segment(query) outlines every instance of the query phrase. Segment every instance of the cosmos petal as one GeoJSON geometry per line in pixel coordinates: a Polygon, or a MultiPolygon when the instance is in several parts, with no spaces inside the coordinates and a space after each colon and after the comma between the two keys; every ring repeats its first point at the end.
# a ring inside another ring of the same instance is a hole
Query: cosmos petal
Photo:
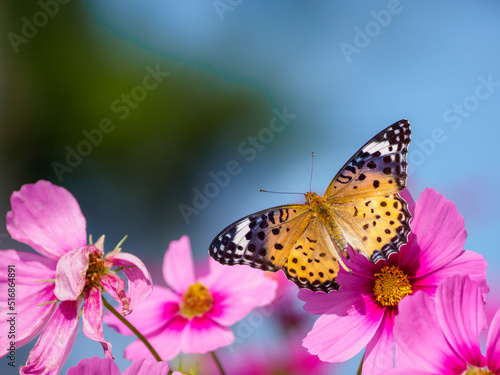
{"type": "Polygon", "coordinates": [[[68,356],[76,337],[78,325],[78,309],[79,301],[62,301],[56,311],[47,324],[41,334],[35,346],[30,352],[26,365],[20,368],[20,374],[38,374],[57,375],[68,356]]]}
{"type": "MultiPolygon", "coordinates": [[[[56,300],[53,290],[53,285],[48,285],[41,283],[44,287],[36,289],[31,288],[28,286],[16,286],[16,294],[24,297],[16,299],[15,311],[17,314],[17,318],[15,322],[16,334],[16,347],[19,348],[34,339],[46,325],[54,312],[57,308],[57,303],[47,303],[56,300]]],[[[9,310],[6,308],[0,311],[0,329],[4,332],[9,332],[11,316],[8,315],[9,310]]],[[[9,351],[10,341],[7,334],[0,336],[0,357],[4,355],[9,351]]]]}
{"type": "Polygon", "coordinates": [[[60,258],[57,264],[55,280],[55,293],[59,301],[75,300],[82,294],[86,281],[86,275],[89,265],[89,256],[95,253],[98,257],[102,256],[102,252],[92,245],[89,245],[69,251],[60,258]]]}
{"type": "MultiPolygon", "coordinates": [[[[170,360],[176,356],[181,351],[181,340],[184,330],[188,324],[188,320],[180,316],[176,316],[166,327],[162,329],[161,333],[150,336],[146,335],[147,339],[163,360],[170,360]]],[[[152,358],[152,354],[140,340],[136,340],[126,347],[124,357],[132,361],[138,360],[144,358],[152,358]]]]}
{"type": "Polygon", "coordinates": [[[163,264],[163,276],[168,285],[175,291],[181,295],[189,288],[189,286],[195,283],[194,265],[191,250],[190,241],[188,236],[184,235],[178,240],[171,242],[165,254],[163,264]]]}
{"type": "Polygon", "coordinates": [[[231,330],[228,328],[215,323],[206,317],[195,317],[189,321],[189,322],[183,331],[181,345],[181,351],[185,353],[200,353],[202,354],[230,344],[234,341],[234,336],[231,330]]]}
{"type": "Polygon", "coordinates": [[[108,271],[108,272],[100,278],[100,283],[104,290],[109,293],[112,298],[120,304],[121,312],[124,316],[129,314],[130,300],[126,295],[125,290],[126,282],[117,275],[108,271]]]}
{"type": "Polygon", "coordinates": [[[199,278],[199,282],[208,288],[213,298],[213,306],[210,311],[206,314],[209,318],[218,323],[225,326],[231,325],[240,320],[256,307],[262,306],[268,304],[274,299],[277,287],[277,282],[266,276],[265,272],[244,266],[238,266],[228,267],[220,264],[210,258],[209,263],[211,269],[210,274],[203,278],[199,278]]]}
{"type": "Polygon", "coordinates": [[[111,358],[105,358],[94,357],[90,358],[81,359],[76,366],[72,367],[68,370],[66,375],[99,375],[103,374],[112,375],[121,375],[119,368],[111,358]]]}
{"type": "Polygon", "coordinates": [[[387,371],[393,368],[395,342],[393,334],[394,318],[391,312],[386,311],[385,316],[373,338],[367,345],[363,362],[363,372],[368,374],[379,375],[387,373],[387,371]]]}
{"type": "Polygon", "coordinates": [[[24,184],[19,191],[15,191],[11,197],[12,210],[7,213],[7,229],[14,239],[29,245],[39,253],[51,259],[57,259],[67,252],[86,245],[86,221],[75,198],[65,189],[47,181],[41,180],[34,184],[24,184]]]}
{"type": "Polygon", "coordinates": [[[136,361],[129,367],[123,372],[123,375],[148,375],[152,374],[157,375],[168,375],[170,368],[168,363],[163,361],[159,362],[150,358],[146,358],[141,360],[136,361]]]}
{"type": "Polygon", "coordinates": [[[127,253],[119,252],[109,257],[105,257],[106,261],[111,262],[114,266],[122,268],[122,272],[124,272],[128,280],[128,291],[127,295],[130,301],[129,311],[132,311],[145,299],[151,294],[153,282],[148,270],[140,259],[134,255],[127,253]]]}
{"type": "Polygon", "coordinates": [[[438,286],[446,277],[457,275],[468,275],[470,279],[476,281],[480,287],[484,295],[488,294],[489,288],[486,282],[486,269],[488,264],[482,255],[469,250],[463,250],[457,257],[444,267],[431,273],[420,279],[415,280],[413,287],[417,290],[423,290],[430,295],[434,297],[438,286]]]}
{"type": "Polygon", "coordinates": [[[420,266],[415,277],[420,277],[433,272],[442,268],[458,256],[464,248],[467,234],[465,230],[464,219],[458,212],[454,203],[432,189],[427,188],[420,196],[415,205],[415,214],[411,223],[412,231],[417,237],[420,250],[419,259],[418,259],[420,266]]]}
{"type": "Polygon", "coordinates": [[[453,350],[449,345],[443,333],[436,315],[436,310],[435,301],[424,292],[419,291],[414,294],[406,297],[399,302],[398,308],[399,312],[395,319],[393,332],[398,346],[414,364],[420,368],[433,374],[459,374],[467,369],[466,363],[458,358],[453,350]]]}
{"type": "Polygon", "coordinates": [[[102,323],[103,319],[103,304],[99,287],[95,286],[94,287],[86,289],[82,317],[82,331],[86,337],[101,343],[104,351],[105,357],[113,359],[112,350],[112,345],[104,339],[102,323]]]}
{"type": "Polygon", "coordinates": [[[481,352],[479,337],[480,332],[486,327],[484,305],[482,293],[478,285],[467,276],[455,275],[444,280],[438,287],[436,297],[436,304],[437,316],[445,336],[450,345],[468,364],[482,368],[485,364],[485,360],[481,352]]]}
{"type": "Polygon", "coordinates": [[[499,374],[500,372],[500,308],[494,316],[489,328],[486,346],[486,359],[488,368],[494,373],[499,374]]]}
{"type": "Polygon", "coordinates": [[[318,318],[311,330],[303,341],[303,346],[306,347],[311,354],[318,355],[322,361],[331,362],[342,362],[351,358],[362,350],[374,336],[384,316],[384,309],[380,308],[370,297],[360,297],[343,316],[330,313],[325,314],[318,318]]]}
{"type": "MultiPolygon", "coordinates": [[[[8,313],[13,311],[17,314],[16,325],[16,347],[20,347],[34,339],[46,324],[57,307],[57,303],[47,303],[56,300],[53,281],[55,273],[56,261],[49,259],[37,254],[13,250],[2,250],[0,257],[0,269],[5,271],[0,273],[0,332],[9,332],[10,325],[8,313]],[[9,279],[12,275],[15,279],[15,296],[9,300],[9,279]],[[13,266],[11,274],[9,277],[9,266],[13,266]]],[[[7,334],[0,336],[0,357],[6,354],[11,344],[7,334]]]]}

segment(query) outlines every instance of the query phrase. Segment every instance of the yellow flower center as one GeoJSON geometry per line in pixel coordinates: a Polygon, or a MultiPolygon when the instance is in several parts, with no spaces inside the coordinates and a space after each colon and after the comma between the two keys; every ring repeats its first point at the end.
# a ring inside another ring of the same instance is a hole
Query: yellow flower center
{"type": "Polygon", "coordinates": [[[96,253],[90,253],[89,258],[89,263],[86,274],[86,281],[85,283],[86,287],[91,287],[96,285],[100,287],[100,279],[102,275],[106,273],[106,267],[104,266],[104,262],[102,258],[96,253]]]}
{"type": "Polygon", "coordinates": [[[378,302],[383,306],[397,306],[400,300],[413,292],[407,275],[398,268],[394,266],[390,267],[386,266],[381,269],[382,272],[374,274],[377,278],[374,285],[374,293],[378,302]]]}
{"type": "Polygon", "coordinates": [[[199,316],[210,310],[213,304],[213,298],[208,289],[200,283],[196,282],[190,286],[183,296],[183,300],[180,307],[180,311],[183,316],[189,319],[193,318],[195,316],[199,316]]]}
{"type": "Polygon", "coordinates": [[[495,374],[486,368],[478,368],[474,366],[468,365],[468,369],[461,375],[493,375],[495,374]]]}

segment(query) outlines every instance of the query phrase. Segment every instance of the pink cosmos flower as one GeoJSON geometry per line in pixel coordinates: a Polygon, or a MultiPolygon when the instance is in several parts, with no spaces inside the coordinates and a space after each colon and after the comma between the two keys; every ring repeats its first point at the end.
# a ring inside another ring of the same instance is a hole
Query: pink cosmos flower
{"type": "MultiPolygon", "coordinates": [[[[155,285],[152,295],[127,319],[146,337],[164,361],[172,359],[181,351],[185,353],[205,353],[230,344],[234,341],[234,335],[228,327],[241,319],[253,309],[271,302],[275,296],[276,282],[267,277],[264,272],[242,266],[224,266],[209,258],[209,275],[195,279],[194,267],[188,236],[183,236],[177,241],[171,242],[165,254],[163,264],[163,277],[171,289],[155,285]]],[[[125,349],[125,358],[135,360],[152,356],[141,341],[136,340],[125,349]]],[[[107,314],[104,321],[122,334],[131,334],[131,331],[120,322],[112,314],[107,314]]]]}
{"type": "Polygon", "coordinates": [[[468,276],[455,276],[446,279],[438,286],[435,300],[420,291],[414,297],[406,299],[399,304],[399,315],[395,318],[394,334],[397,342],[407,356],[407,360],[389,373],[401,375],[428,375],[437,374],[448,375],[473,374],[477,375],[500,374],[500,309],[496,312],[489,329],[486,346],[486,357],[481,353],[479,334],[485,327],[485,314],[482,291],[476,282],[470,280],[468,276]]]}
{"type": "Polygon", "coordinates": [[[420,290],[430,296],[434,296],[438,285],[447,275],[466,274],[478,281],[483,291],[488,291],[485,279],[487,263],[481,255],[467,250],[463,250],[466,238],[463,218],[459,215],[453,203],[431,189],[426,189],[415,204],[409,194],[404,190],[403,195],[412,214],[411,231],[408,243],[386,261],[380,261],[375,264],[350,249],[351,259],[349,265],[354,275],[340,269],[337,281],[341,286],[340,291],[333,291],[327,294],[303,290],[299,291],[299,298],[305,301],[305,310],[312,314],[322,314],[315,323],[312,329],[303,341],[303,345],[313,354],[317,354],[321,360],[331,362],[340,362],[348,360],[358,353],[366,346],[362,373],[379,374],[393,367],[393,362],[398,363],[403,355],[395,343],[393,333],[394,318],[397,314],[399,301],[420,290]]]}
{"type": "MultiPolygon", "coordinates": [[[[67,375],[121,375],[121,373],[118,367],[112,359],[107,358],[92,357],[94,358],[80,360],[78,364],[67,371],[67,375]]],[[[146,358],[135,362],[124,371],[123,375],[167,375],[169,371],[169,364],[166,362],[158,362],[152,359],[146,358]]],[[[182,372],[175,371],[172,375],[182,375],[182,372]]]]}
{"type": "MultiPolygon", "coordinates": [[[[123,312],[130,312],[151,292],[152,280],[143,263],[135,256],[115,250],[103,257],[103,236],[93,245],[86,243],[86,221],[75,198],[65,189],[42,180],[34,184],[24,185],[21,190],[12,194],[11,201],[12,209],[7,215],[7,228],[12,238],[32,246],[39,254],[13,250],[2,250],[0,254],[0,268],[6,271],[10,265],[14,272],[16,299],[6,301],[9,279],[6,272],[0,272],[0,331],[8,333],[8,313],[17,313],[15,347],[21,347],[40,334],[38,341],[30,353],[27,363],[20,370],[20,374],[57,374],[68,356],[76,336],[79,322],[80,307],[83,301],[82,318],[84,335],[101,343],[106,357],[112,358],[111,344],[104,339],[102,331],[103,303],[100,295],[106,290],[123,308],[123,312]],[[128,278],[128,293],[124,291],[126,283],[110,268],[119,266],[128,278]]],[[[0,335],[0,356],[4,356],[13,349],[7,335],[0,335]]]]}

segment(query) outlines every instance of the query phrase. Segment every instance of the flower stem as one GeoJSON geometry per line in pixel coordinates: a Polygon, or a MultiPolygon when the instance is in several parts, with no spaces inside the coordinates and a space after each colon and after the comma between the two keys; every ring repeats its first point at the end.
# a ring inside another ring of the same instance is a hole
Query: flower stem
{"type": "Polygon", "coordinates": [[[364,359],[364,353],[363,356],[361,360],[360,364],[357,371],[357,375],[362,375],[362,370],[364,359]]]}
{"type": "Polygon", "coordinates": [[[112,306],[108,303],[104,297],[102,296],[103,303],[106,308],[114,315],[134,333],[144,344],[150,351],[157,361],[161,362],[162,360],[161,358],[145,337],[126,319],[112,306]]]}
{"type": "Polygon", "coordinates": [[[214,351],[212,351],[210,352],[218,368],[221,375],[226,375],[226,374],[221,364],[214,351]]]}

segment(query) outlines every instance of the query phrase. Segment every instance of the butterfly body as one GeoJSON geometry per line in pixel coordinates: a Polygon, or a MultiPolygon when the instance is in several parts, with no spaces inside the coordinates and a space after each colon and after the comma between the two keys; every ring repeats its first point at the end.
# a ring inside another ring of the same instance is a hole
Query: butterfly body
{"type": "Polygon", "coordinates": [[[406,157],[410,136],[409,122],[402,120],[385,129],[370,140],[344,165],[331,182],[323,196],[310,192],[305,194],[306,202],[302,204],[292,204],[269,208],[244,217],[225,228],[212,242],[209,249],[210,255],[222,264],[245,264],[255,268],[271,271],[283,270],[288,277],[300,287],[326,292],[340,288],[335,279],[341,266],[348,270],[341,257],[348,259],[347,250],[348,243],[373,262],[387,258],[405,244],[410,231],[409,222],[411,217],[405,201],[397,193],[406,185],[406,157]]]}
{"type": "Polygon", "coordinates": [[[319,222],[315,225],[323,225],[325,229],[336,246],[347,259],[348,255],[344,249],[348,246],[340,228],[336,223],[335,216],[332,210],[333,208],[324,198],[313,192],[305,193],[306,200],[306,204],[309,204],[312,215],[311,220],[316,220],[319,222]]]}

